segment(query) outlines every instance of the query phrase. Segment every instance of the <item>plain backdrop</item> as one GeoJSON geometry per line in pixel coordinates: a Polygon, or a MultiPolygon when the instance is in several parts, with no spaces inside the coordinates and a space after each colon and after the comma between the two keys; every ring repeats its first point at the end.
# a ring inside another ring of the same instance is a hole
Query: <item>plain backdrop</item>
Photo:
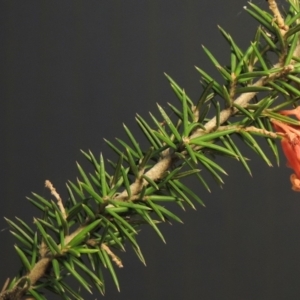
{"type": "MultiPolygon", "coordinates": [[[[147,144],[134,120],[136,113],[148,119],[149,110],[158,117],[157,102],[167,109],[167,102],[179,104],[162,72],[168,73],[196,101],[201,92],[200,77],[195,69],[195,65],[220,78],[202,50],[202,44],[211,50],[223,65],[229,63],[229,49],[217,28],[218,24],[231,34],[242,49],[246,48],[254,35],[257,24],[242,7],[248,4],[243,0],[122,0],[38,0],[0,0],[0,172],[1,217],[0,222],[0,284],[17,273],[21,264],[13,247],[16,242],[9,232],[4,216],[9,218],[20,217],[32,224],[33,216],[40,217],[40,213],[25,198],[33,191],[50,199],[49,191],[44,188],[44,180],[50,179],[63,198],[67,197],[65,186],[67,180],[74,180],[78,174],[75,161],[85,165],[85,161],[79,150],[91,149],[97,156],[101,151],[106,157],[115,158],[102,139],[125,138],[122,122],[127,125],[146,148],[147,144]]],[[[206,209],[197,204],[197,211],[188,208],[186,213],[174,208],[185,224],[161,225],[167,244],[163,243],[150,228],[144,227],[138,238],[147,263],[146,267],[142,265],[129,247],[126,253],[120,254],[125,268],[117,270],[122,292],[117,292],[108,273],[106,277],[107,290],[104,299],[142,299],[146,300],[179,299],[191,300],[198,299],[263,300],[300,299],[300,195],[291,190],[289,180],[290,170],[285,167],[285,159],[281,156],[281,165],[270,168],[257,156],[248,149],[242,149],[250,159],[253,178],[234,160],[218,160],[229,174],[222,190],[210,179],[211,191],[210,195],[196,180],[190,180],[189,185],[205,202],[206,209]]],[[[93,295],[85,294],[85,299],[103,299],[96,291],[93,295]]],[[[266,0],[252,1],[267,9],[266,0]]],[[[58,299],[54,294],[48,299],[58,299]]]]}

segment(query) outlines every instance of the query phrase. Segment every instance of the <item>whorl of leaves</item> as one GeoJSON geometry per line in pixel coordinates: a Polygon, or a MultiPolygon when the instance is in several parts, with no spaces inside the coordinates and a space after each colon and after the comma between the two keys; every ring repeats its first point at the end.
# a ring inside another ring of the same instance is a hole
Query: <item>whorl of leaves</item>
{"type": "Polygon", "coordinates": [[[192,100],[178,84],[168,75],[166,76],[180,105],[170,104],[168,112],[158,104],[158,116],[150,115],[152,122],[148,122],[141,116],[136,116],[137,123],[149,143],[148,149],[141,149],[139,143],[128,127],[124,126],[128,138],[124,140],[116,139],[116,142],[106,141],[109,146],[118,156],[116,162],[105,160],[102,155],[96,158],[92,152],[81,151],[95,171],[89,175],[78,163],[79,178],[74,182],[67,182],[68,200],[64,204],[65,216],[57,202],[34,194],[28,200],[42,212],[41,217],[34,219],[34,229],[19,218],[7,221],[18,243],[15,248],[22,264],[21,272],[8,283],[5,291],[0,294],[0,299],[11,299],[18,294],[25,294],[39,300],[44,298],[43,289],[49,290],[65,299],[83,299],[77,290],[69,285],[67,279],[70,276],[76,279],[81,286],[89,292],[95,288],[103,294],[105,290],[105,283],[102,269],[107,268],[119,290],[116,268],[123,266],[121,260],[117,255],[124,250],[125,242],[131,245],[140,260],[145,262],[136,237],[143,224],[149,224],[163,242],[165,238],[159,228],[161,222],[181,222],[178,216],[173,213],[171,203],[177,204],[182,208],[189,206],[193,208],[195,202],[204,206],[203,200],[181,181],[188,176],[195,176],[206,190],[210,190],[206,178],[207,174],[211,175],[219,185],[223,185],[223,177],[228,173],[215,161],[215,157],[220,155],[240,161],[247,172],[251,174],[250,166],[232,136],[237,136],[270,166],[271,162],[269,156],[259,145],[266,140],[277,163],[279,159],[275,140],[277,136],[272,131],[271,118],[292,123],[296,121],[276,113],[279,109],[296,104],[300,96],[299,84],[300,60],[296,51],[299,46],[300,12],[297,2],[291,0],[289,9],[284,16],[284,21],[289,29],[283,34],[271,13],[262,10],[251,2],[246,11],[260,23],[253,41],[244,52],[224,29],[218,28],[230,47],[230,63],[223,67],[210,51],[203,46],[204,51],[224,80],[219,83],[202,69],[197,67],[201,80],[203,91],[198,100],[192,100]],[[275,56],[278,63],[273,65],[275,56]]]}

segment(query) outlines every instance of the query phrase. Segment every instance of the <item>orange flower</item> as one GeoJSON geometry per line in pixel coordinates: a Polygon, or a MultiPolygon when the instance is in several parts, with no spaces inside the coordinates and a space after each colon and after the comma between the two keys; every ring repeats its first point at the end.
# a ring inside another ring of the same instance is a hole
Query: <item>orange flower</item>
{"type": "MultiPolygon", "coordinates": [[[[276,120],[272,120],[273,125],[276,131],[283,134],[283,138],[281,142],[282,148],[285,155],[287,159],[287,166],[293,169],[295,173],[290,176],[290,178],[292,185],[292,189],[295,191],[300,191],[300,125],[292,125],[281,122],[276,120]]],[[[300,106],[292,110],[286,110],[279,112],[283,115],[295,115],[298,120],[300,120],[300,106]]]]}

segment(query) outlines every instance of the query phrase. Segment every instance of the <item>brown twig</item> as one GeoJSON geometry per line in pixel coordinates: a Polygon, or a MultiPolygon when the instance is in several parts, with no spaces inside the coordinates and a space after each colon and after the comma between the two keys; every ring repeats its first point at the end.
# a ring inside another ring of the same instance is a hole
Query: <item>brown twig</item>
{"type": "Polygon", "coordinates": [[[53,187],[52,183],[48,180],[46,180],[45,183],[45,187],[49,188],[51,192],[52,195],[56,198],[57,202],[57,203],[64,218],[65,220],[67,217],[67,216],[62,200],[60,196],[57,192],[55,188],[53,187]]]}
{"type": "MultiPolygon", "coordinates": [[[[10,290],[6,291],[0,293],[0,300],[16,300],[21,298],[32,285],[36,284],[37,281],[45,275],[50,265],[53,258],[52,256],[47,256],[47,250],[42,247],[40,260],[36,264],[30,272],[19,280],[15,287],[10,290]]],[[[171,149],[166,149],[162,154],[161,159],[149,170],[144,174],[154,181],[161,179],[164,175],[166,171],[170,169],[176,159],[175,155],[171,149]]],[[[137,180],[130,186],[132,198],[128,200],[128,194],[126,189],[114,198],[116,199],[125,201],[135,199],[142,189],[143,187],[148,185],[148,182],[144,180],[137,180]]],[[[256,87],[265,86],[267,83],[287,74],[293,70],[293,65],[289,65],[276,72],[269,76],[263,77],[251,86],[256,87]]],[[[268,0],[270,8],[274,15],[276,22],[284,35],[288,28],[284,23],[284,21],[279,11],[275,0],[268,0]]],[[[217,118],[215,117],[205,124],[205,130],[201,129],[194,132],[189,138],[190,139],[197,137],[215,130],[217,122],[217,118]]],[[[48,179],[45,183],[46,187],[50,189],[51,193],[56,199],[59,207],[65,219],[67,216],[62,201],[56,190],[48,179]]],[[[233,102],[243,107],[245,106],[256,96],[257,92],[251,92],[243,94],[234,100],[233,102]]],[[[224,124],[229,118],[237,112],[237,110],[231,107],[223,110],[220,114],[220,124],[224,124]]],[[[119,267],[123,267],[122,263],[116,255],[111,251],[107,245],[103,244],[101,246],[119,267]]],[[[78,228],[72,233],[65,237],[65,246],[78,234],[86,227],[84,226],[78,228]]],[[[277,137],[270,132],[266,131],[262,131],[254,127],[249,127],[243,130],[265,134],[271,137],[275,138],[277,137]]],[[[231,94],[234,95],[234,88],[231,94]]],[[[276,67],[280,67],[280,65],[276,65],[276,67]]]]}
{"type": "Polygon", "coordinates": [[[288,30],[289,29],[288,25],[285,24],[283,17],[282,17],[277,5],[276,1],[274,0],[268,0],[269,7],[272,12],[274,16],[274,19],[278,26],[283,37],[288,30]]]}
{"type": "Polygon", "coordinates": [[[122,262],[110,249],[106,244],[101,244],[101,248],[109,255],[119,268],[123,268],[123,266],[122,262]]]}

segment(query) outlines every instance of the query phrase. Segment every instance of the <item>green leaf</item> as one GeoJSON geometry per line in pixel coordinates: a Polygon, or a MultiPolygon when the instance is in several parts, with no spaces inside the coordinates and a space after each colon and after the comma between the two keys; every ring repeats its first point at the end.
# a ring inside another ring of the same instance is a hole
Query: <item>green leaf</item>
{"type": "Polygon", "coordinates": [[[150,147],[146,153],[145,153],[141,159],[138,167],[139,169],[139,171],[144,169],[147,163],[148,163],[152,156],[154,151],[154,147],[150,147]]]}
{"type": "Polygon", "coordinates": [[[120,291],[119,283],[115,272],[109,256],[105,250],[103,249],[101,249],[101,251],[103,255],[103,257],[106,263],[106,265],[108,269],[109,270],[113,280],[115,284],[118,291],[120,291]]]}
{"type": "MultiPolygon", "coordinates": [[[[34,219],[34,221],[39,231],[43,237],[43,240],[46,244],[53,256],[54,255],[60,254],[61,250],[59,248],[56,243],[48,233],[46,232],[41,223],[46,224],[44,223],[48,224],[43,220],[39,219],[34,219]]],[[[47,225],[50,226],[50,224],[47,225]]]]}
{"type": "Polygon", "coordinates": [[[272,88],[265,86],[256,86],[252,85],[252,86],[241,87],[236,89],[236,92],[237,94],[242,93],[240,94],[245,93],[254,93],[263,92],[268,91],[266,92],[272,91],[272,88]]]}
{"type": "Polygon", "coordinates": [[[191,206],[191,208],[195,210],[196,209],[193,203],[192,202],[183,190],[180,189],[177,184],[178,180],[171,180],[171,182],[170,180],[168,184],[170,189],[171,187],[176,193],[178,195],[189,205],[191,206]]]}
{"type": "MultiPolygon", "coordinates": [[[[31,246],[33,243],[33,238],[26,233],[22,228],[12,221],[6,218],[4,218],[9,225],[11,227],[17,232],[18,232],[20,236],[22,236],[23,240],[24,238],[30,246],[27,248],[31,248],[31,246]]],[[[31,230],[30,230],[32,235],[35,233],[31,230]]],[[[23,224],[23,227],[25,227],[27,229],[27,225],[25,226],[23,224]]],[[[20,220],[19,218],[18,220],[20,220]]],[[[24,223],[20,223],[22,224],[24,223]]]]}
{"type": "Polygon", "coordinates": [[[188,187],[178,180],[174,180],[173,182],[179,187],[179,189],[185,193],[185,195],[189,195],[188,194],[192,197],[200,204],[205,207],[205,205],[201,199],[190,189],[188,187]]]}
{"type": "Polygon", "coordinates": [[[88,292],[92,294],[92,292],[90,288],[90,286],[84,278],[71,266],[71,264],[64,259],[65,260],[61,260],[61,262],[64,266],[73,276],[88,292]]]}
{"type": "Polygon", "coordinates": [[[121,167],[121,173],[123,178],[126,191],[127,191],[128,197],[129,199],[131,196],[131,190],[130,185],[127,174],[128,174],[128,167],[125,171],[125,169],[122,165],[121,167]]]}
{"type": "Polygon", "coordinates": [[[200,111],[201,113],[204,103],[205,103],[213,97],[213,93],[210,93],[212,88],[214,84],[214,81],[211,81],[211,82],[207,84],[203,90],[203,91],[200,97],[196,106],[196,110],[200,111]]]}
{"type": "Polygon", "coordinates": [[[22,236],[13,231],[10,231],[13,236],[22,243],[29,249],[31,249],[32,245],[33,244],[31,244],[22,236]]]}
{"type": "Polygon", "coordinates": [[[288,1],[290,5],[291,5],[290,10],[292,10],[293,13],[298,13],[300,8],[298,1],[288,0],[290,1],[288,1]]]}
{"type": "MultiPolygon", "coordinates": [[[[182,90],[178,90],[177,86],[176,88],[173,84],[171,84],[171,88],[172,88],[175,94],[182,104],[184,100],[183,99],[183,92],[182,90]]],[[[193,118],[193,114],[192,111],[189,106],[187,106],[187,110],[190,117],[193,118]]],[[[189,105],[193,105],[191,100],[189,99],[187,95],[185,95],[187,103],[188,101],[189,103],[189,105]]],[[[178,109],[177,112],[175,109],[175,113],[179,113],[178,109]]],[[[181,116],[181,113],[180,114],[181,116]]]]}
{"type": "Polygon", "coordinates": [[[135,234],[137,234],[136,230],[126,221],[121,216],[114,212],[111,208],[107,207],[106,206],[105,211],[109,214],[116,220],[117,220],[126,228],[131,232],[135,234]]]}
{"type": "Polygon", "coordinates": [[[75,198],[73,193],[71,189],[67,183],[66,182],[66,186],[68,191],[69,199],[68,199],[71,203],[71,205],[75,205],[77,202],[76,198],[75,198]]]}
{"type": "Polygon", "coordinates": [[[200,172],[200,170],[198,169],[193,169],[191,170],[186,171],[179,173],[178,173],[172,178],[174,179],[178,179],[185,178],[185,177],[193,175],[200,172]]]}
{"type": "Polygon", "coordinates": [[[287,123],[293,125],[299,126],[300,122],[299,121],[294,119],[287,116],[282,115],[279,113],[278,113],[271,111],[267,110],[269,111],[265,112],[265,116],[266,114],[267,116],[282,122],[287,123]]]}
{"type": "Polygon", "coordinates": [[[37,194],[33,193],[32,194],[35,198],[41,202],[41,204],[49,208],[50,210],[52,207],[51,202],[42,197],[37,194]]]}
{"type": "MultiPolygon", "coordinates": [[[[238,60],[241,60],[243,56],[243,52],[241,50],[236,44],[230,35],[226,32],[225,31],[222,27],[218,26],[218,28],[223,36],[227,41],[231,47],[231,50],[235,55],[238,60]]],[[[234,70],[235,69],[231,69],[232,73],[234,70]]]]}
{"type": "MultiPolygon", "coordinates": [[[[141,210],[139,214],[140,214],[144,219],[154,230],[163,242],[166,243],[166,242],[163,235],[156,225],[155,223],[158,221],[152,220],[153,219],[149,216],[148,212],[144,211],[141,210]]],[[[156,211],[160,212],[159,210],[156,211]]]]}
{"type": "MultiPolygon", "coordinates": [[[[289,26],[295,22],[300,18],[300,12],[297,12],[296,10],[296,14],[288,20],[285,20],[285,24],[289,26]]],[[[290,4],[293,5],[293,3],[294,2],[290,1],[290,4]]]]}
{"type": "Polygon", "coordinates": [[[137,246],[132,245],[132,247],[135,252],[137,256],[144,265],[146,266],[146,263],[141,251],[139,247],[137,246]]]}
{"type": "Polygon", "coordinates": [[[61,253],[61,249],[53,239],[49,234],[46,234],[46,238],[44,238],[44,242],[46,243],[50,250],[53,255],[60,255],[61,253]]]}
{"type": "Polygon", "coordinates": [[[241,131],[240,134],[241,135],[243,140],[247,143],[248,143],[251,148],[261,156],[263,160],[267,163],[270,168],[272,165],[270,161],[266,156],[263,151],[255,140],[251,135],[250,133],[241,131]]]}
{"type": "Polygon", "coordinates": [[[259,102],[257,107],[258,107],[253,114],[253,118],[255,119],[259,117],[265,109],[266,110],[269,106],[273,105],[272,104],[276,99],[271,96],[263,99],[259,102]]]}
{"type": "Polygon", "coordinates": [[[209,113],[211,105],[211,103],[209,103],[209,104],[205,106],[203,110],[200,111],[199,122],[204,122],[206,117],[207,117],[208,112],[209,113]]]}
{"type": "Polygon", "coordinates": [[[200,136],[194,137],[189,141],[191,142],[197,141],[206,142],[213,141],[213,140],[221,137],[222,136],[230,134],[236,131],[236,129],[232,128],[230,129],[221,130],[217,130],[215,131],[210,133],[206,133],[200,136]]]}
{"type": "Polygon", "coordinates": [[[97,189],[101,189],[101,184],[99,178],[99,173],[96,171],[95,170],[96,176],[92,175],[94,174],[89,173],[89,176],[92,182],[92,184],[94,184],[96,188],[97,189]]]}
{"type": "Polygon", "coordinates": [[[197,153],[197,157],[198,155],[200,159],[199,159],[200,161],[204,166],[211,174],[216,181],[219,185],[223,185],[224,183],[221,177],[207,161],[210,159],[205,159],[207,158],[203,155],[199,153],[197,153]]]}
{"type": "MultiPolygon", "coordinates": [[[[287,54],[285,60],[285,64],[284,64],[285,66],[290,64],[292,60],[294,53],[298,43],[299,43],[299,33],[298,31],[295,35],[294,37],[293,35],[292,41],[287,54]]],[[[300,31],[300,23],[299,25],[297,25],[299,28],[300,31]]]]}
{"type": "MultiPolygon", "coordinates": [[[[171,171],[167,171],[164,178],[163,179],[162,184],[164,185],[170,180],[180,171],[183,166],[184,165],[181,165],[171,171]]],[[[180,158],[184,156],[179,153],[177,153],[175,154],[180,155],[180,158]]]]}
{"type": "Polygon", "coordinates": [[[216,110],[216,115],[215,113],[216,121],[216,128],[217,130],[220,126],[220,103],[213,100],[212,101],[212,102],[216,110]]]}
{"type": "Polygon", "coordinates": [[[264,71],[268,71],[269,69],[267,65],[258,48],[257,47],[257,43],[255,42],[250,44],[252,45],[255,55],[260,63],[261,66],[264,71]]]}
{"type": "Polygon", "coordinates": [[[138,159],[139,157],[138,153],[125,142],[122,140],[118,138],[115,139],[126,149],[127,148],[131,153],[134,157],[138,159]]]}
{"type": "Polygon", "coordinates": [[[252,9],[249,9],[246,7],[243,8],[254,18],[261,24],[271,32],[274,32],[274,27],[270,24],[274,24],[276,22],[273,22],[273,16],[272,16],[265,11],[262,10],[257,6],[251,2],[248,2],[248,3],[251,8],[252,9]]]}
{"type": "Polygon", "coordinates": [[[157,209],[161,211],[165,216],[170,218],[178,222],[183,223],[179,217],[178,217],[174,214],[165,208],[159,205],[155,206],[157,207],[157,209]]]}
{"type": "MultiPolygon", "coordinates": [[[[48,211],[48,207],[46,207],[40,203],[35,200],[28,197],[25,198],[30,202],[36,207],[44,213],[47,209],[48,211]]],[[[49,216],[55,217],[53,216],[55,215],[51,212],[48,212],[49,216]]]]}
{"type": "Polygon", "coordinates": [[[170,147],[174,149],[177,149],[177,147],[170,138],[155,131],[153,131],[154,135],[158,138],[164,142],[170,147]]]}
{"type": "Polygon", "coordinates": [[[37,232],[35,232],[34,237],[34,244],[32,245],[31,260],[31,267],[33,268],[35,265],[37,261],[37,258],[39,254],[39,242],[37,232]]]}
{"type": "Polygon", "coordinates": [[[197,164],[197,159],[195,153],[192,148],[188,143],[185,143],[184,145],[190,157],[195,164],[197,164]]]}
{"type": "MultiPolygon", "coordinates": [[[[278,148],[275,140],[268,137],[266,137],[267,142],[269,145],[276,159],[276,162],[278,166],[279,164],[279,157],[278,148]]],[[[265,129],[263,130],[273,131],[272,126],[270,120],[271,119],[265,118],[264,117],[262,121],[259,117],[257,120],[258,126],[260,128],[265,129]]]]}
{"type": "MultiPolygon", "coordinates": [[[[72,261],[81,269],[83,273],[90,277],[93,283],[98,285],[103,286],[103,284],[99,278],[85,265],[87,264],[82,263],[79,259],[73,258],[72,261]]],[[[99,251],[101,251],[100,248],[99,251]]]]}
{"type": "Polygon", "coordinates": [[[96,217],[94,213],[87,205],[83,204],[82,203],[82,207],[86,214],[89,220],[93,221],[97,218],[96,217]]]}
{"type": "Polygon", "coordinates": [[[63,216],[61,211],[57,205],[52,201],[51,201],[53,208],[53,209],[55,212],[56,221],[60,229],[59,231],[62,236],[68,235],[69,233],[69,226],[64,216],[63,216]]]}
{"type": "Polygon", "coordinates": [[[121,168],[123,161],[123,155],[120,155],[118,159],[117,165],[116,165],[113,177],[111,181],[111,186],[114,187],[122,175],[121,172],[121,168]]]}
{"type": "Polygon", "coordinates": [[[60,281],[60,284],[65,291],[69,293],[72,297],[73,298],[67,298],[71,300],[73,299],[80,300],[84,300],[84,298],[82,298],[79,294],[79,292],[74,291],[72,288],[63,281],[60,281]]]}
{"type": "Polygon", "coordinates": [[[9,281],[7,289],[10,289],[14,287],[17,281],[19,281],[19,277],[15,277],[10,281],[9,281]]]}
{"type": "Polygon", "coordinates": [[[205,161],[204,162],[209,165],[213,168],[222,173],[226,175],[228,175],[227,172],[216,163],[210,159],[200,152],[198,152],[197,155],[199,158],[200,162],[201,162],[205,161]]]}
{"type": "Polygon", "coordinates": [[[253,48],[254,47],[250,46],[241,58],[237,64],[235,71],[234,69],[234,73],[237,77],[242,71],[245,72],[249,72],[252,70],[249,70],[249,58],[253,53],[253,48]]]}
{"type": "Polygon", "coordinates": [[[82,182],[80,182],[81,187],[88,192],[90,196],[91,196],[95,199],[97,203],[101,204],[105,202],[104,201],[102,197],[90,186],[82,182]]]}
{"type": "Polygon", "coordinates": [[[100,177],[101,185],[102,197],[106,197],[108,191],[106,190],[108,189],[105,176],[106,172],[105,174],[105,167],[104,160],[102,154],[100,156],[100,169],[99,167],[100,177]]]}
{"type": "MultiPolygon", "coordinates": [[[[195,164],[188,159],[186,157],[179,153],[176,153],[176,155],[184,161],[190,168],[192,170],[196,169],[196,168],[195,164]]],[[[211,192],[209,187],[205,180],[204,179],[201,175],[200,173],[195,173],[195,175],[200,182],[201,182],[208,192],[211,192]]]]}
{"type": "Polygon", "coordinates": [[[108,202],[116,207],[125,206],[123,207],[128,207],[128,208],[136,210],[136,209],[143,210],[150,210],[150,208],[145,205],[140,204],[133,202],[118,201],[114,200],[108,200],[108,202]]]}
{"type": "Polygon", "coordinates": [[[29,273],[31,270],[31,265],[24,252],[16,245],[14,246],[24,266],[29,273]]]}
{"type": "Polygon", "coordinates": [[[28,293],[32,296],[33,296],[35,300],[47,300],[45,296],[41,294],[32,288],[28,290],[27,293],[28,293]]]}
{"type": "Polygon", "coordinates": [[[179,133],[169,117],[164,110],[158,103],[157,105],[159,110],[162,116],[166,122],[166,123],[175,137],[178,141],[181,141],[181,137],[180,133],[179,133]]]}
{"type": "Polygon", "coordinates": [[[69,248],[68,250],[68,254],[74,258],[76,257],[80,257],[81,255],[77,250],[76,248],[69,248]]]}
{"type": "Polygon", "coordinates": [[[183,119],[183,113],[173,105],[171,103],[167,103],[168,105],[178,118],[181,120],[183,119]]]}
{"type": "Polygon", "coordinates": [[[293,35],[295,35],[296,36],[298,32],[299,34],[300,28],[300,24],[299,24],[295,26],[290,28],[290,29],[286,32],[284,37],[287,38],[293,35]]]}
{"type": "Polygon", "coordinates": [[[157,184],[154,182],[156,181],[154,181],[149,177],[144,174],[143,176],[142,174],[142,178],[146,180],[154,189],[159,190],[159,188],[157,184]]]}
{"type": "Polygon", "coordinates": [[[269,81],[267,84],[273,88],[280,93],[286,96],[289,96],[289,94],[284,88],[280,87],[281,86],[275,83],[276,82],[269,81]]]}
{"type": "Polygon", "coordinates": [[[151,201],[150,197],[148,197],[147,200],[148,205],[152,208],[152,209],[163,222],[165,222],[165,219],[163,215],[160,211],[160,210],[156,208],[156,204],[151,201]]]}
{"type": "Polygon", "coordinates": [[[206,54],[212,62],[213,64],[221,74],[224,78],[226,80],[230,82],[232,81],[232,77],[231,77],[230,73],[227,72],[225,68],[223,68],[212,54],[206,47],[202,45],[202,47],[206,54]]]}
{"type": "Polygon", "coordinates": [[[29,235],[34,236],[35,234],[35,232],[21,219],[17,217],[15,217],[27,232],[29,235]]]}
{"type": "Polygon", "coordinates": [[[287,46],[287,42],[285,38],[283,37],[282,30],[279,28],[277,23],[275,22],[273,22],[274,32],[276,37],[278,41],[279,46],[281,51],[285,51],[285,50],[287,46]]]}
{"type": "Polygon", "coordinates": [[[138,115],[137,114],[136,120],[138,123],[141,129],[148,139],[151,145],[157,150],[161,148],[162,147],[162,143],[160,141],[155,135],[153,132],[153,131],[149,125],[143,120],[143,118],[138,115]]]}
{"type": "Polygon", "coordinates": [[[76,163],[77,165],[77,169],[78,167],[79,172],[81,175],[83,179],[87,186],[88,185],[92,190],[93,188],[93,187],[87,176],[82,168],[79,164],[80,163],[76,163]]]}
{"type": "Polygon", "coordinates": [[[115,151],[118,156],[120,156],[124,153],[116,147],[113,143],[106,139],[104,139],[104,140],[109,147],[114,151],[115,151]]]}
{"type": "Polygon", "coordinates": [[[268,45],[273,51],[277,52],[278,50],[276,45],[273,41],[268,35],[265,31],[265,30],[260,27],[258,28],[260,29],[258,29],[268,45]]]}
{"type": "Polygon", "coordinates": [[[117,234],[110,229],[108,229],[108,236],[112,239],[107,243],[112,244],[112,240],[116,245],[118,245],[121,250],[125,251],[125,248],[121,240],[117,235],[117,234]]]}
{"type": "Polygon", "coordinates": [[[165,195],[150,195],[152,196],[147,196],[147,200],[150,200],[156,202],[173,202],[178,200],[178,197],[171,196],[165,195]]]}
{"type": "MultiPolygon", "coordinates": [[[[293,81],[298,84],[300,84],[300,78],[294,75],[289,74],[288,73],[287,78],[293,81]]],[[[289,95],[288,92],[287,95],[289,95]]]]}
{"type": "Polygon", "coordinates": [[[87,247],[85,244],[84,246],[75,248],[72,248],[78,252],[78,253],[83,254],[93,254],[98,252],[99,250],[99,248],[85,248],[87,247]]]}
{"type": "Polygon", "coordinates": [[[131,170],[136,178],[139,178],[139,173],[138,168],[128,148],[124,149],[126,150],[126,156],[131,170]]]}
{"type": "Polygon", "coordinates": [[[214,81],[212,77],[210,76],[203,70],[201,68],[195,67],[197,71],[201,74],[202,78],[204,79],[206,83],[210,83],[213,82],[213,86],[212,87],[215,92],[221,96],[223,96],[223,90],[221,86],[221,85],[214,81]]]}
{"type": "Polygon", "coordinates": [[[84,152],[86,151],[81,150],[80,151],[91,164],[92,162],[92,164],[99,173],[99,165],[96,160],[94,156],[90,150],[89,149],[89,153],[84,152]]]}
{"type": "Polygon", "coordinates": [[[232,97],[231,97],[229,92],[226,86],[224,84],[223,87],[223,93],[226,107],[231,107],[233,102],[233,101],[232,97]]]}
{"type": "Polygon", "coordinates": [[[255,71],[243,73],[239,74],[236,79],[238,82],[242,82],[250,80],[257,77],[263,77],[271,75],[269,70],[266,71],[255,71]]]}
{"type": "MultiPolygon", "coordinates": [[[[179,86],[178,85],[168,74],[164,73],[165,77],[166,76],[170,83],[174,90],[175,92],[175,90],[179,92],[179,97],[178,97],[181,101],[182,99],[182,93],[183,89],[179,86]]],[[[187,102],[191,105],[193,105],[193,103],[190,98],[186,96],[186,98],[187,102]]]]}
{"type": "Polygon", "coordinates": [[[287,91],[291,92],[297,96],[298,97],[300,97],[300,91],[292,85],[282,80],[278,80],[275,82],[280,83],[280,85],[284,87],[287,91]]]}
{"type": "Polygon", "coordinates": [[[182,104],[183,118],[183,134],[185,137],[188,136],[189,132],[188,131],[188,127],[189,123],[188,118],[188,110],[186,96],[184,89],[183,92],[183,100],[182,104]]]}
{"type": "Polygon", "coordinates": [[[97,228],[100,224],[102,220],[100,219],[98,219],[92,222],[88,225],[82,228],[82,230],[69,241],[66,245],[67,246],[71,247],[71,248],[76,246],[80,244],[81,242],[85,240],[86,236],[97,228]]]}
{"type": "MultiPolygon", "coordinates": [[[[252,175],[251,171],[250,169],[246,161],[246,160],[237,147],[228,134],[225,138],[226,138],[229,143],[230,147],[231,148],[226,147],[231,150],[229,151],[234,151],[236,154],[236,158],[241,161],[241,162],[247,171],[250,175],[251,177],[252,175]]],[[[221,138],[220,138],[224,144],[224,141],[221,136],[221,138]]],[[[226,146],[226,143],[225,144],[226,146]]]]}
{"type": "Polygon", "coordinates": [[[61,278],[60,271],[60,265],[57,259],[55,258],[54,257],[51,261],[52,267],[55,277],[56,280],[59,280],[61,278]]]}
{"type": "MultiPolygon", "coordinates": [[[[69,181],[68,181],[70,185],[73,190],[81,199],[82,200],[86,199],[85,198],[85,197],[80,185],[79,184],[79,189],[73,182],[69,181]]],[[[74,200],[76,201],[75,198],[74,200]]]]}
{"type": "Polygon", "coordinates": [[[208,148],[216,151],[222,154],[228,155],[236,157],[236,154],[226,148],[223,147],[215,144],[214,143],[204,142],[200,139],[196,140],[197,139],[194,139],[190,141],[190,144],[193,144],[201,147],[202,148],[208,148]]]}
{"type": "Polygon", "coordinates": [[[83,220],[82,214],[81,216],[82,208],[82,203],[77,203],[79,204],[74,205],[68,212],[67,220],[69,221],[75,218],[77,218],[80,222],[81,224],[83,220]]]}
{"type": "Polygon", "coordinates": [[[138,143],[134,137],[134,135],[133,135],[125,124],[123,124],[123,126],[131,142],[139,156],[140,158],[143,154],[142,153],[142,151],[138,143]]]}
{"type": "MultiPolygon", "coordinates": [[[[169,136],[166,131],[164,127],[166,122],[167,121],[159,122],[149,111],[149,114],[153,121],[157,127],[159,132],[166,137],[170,137],[169,136]]],[[[152,132],[154,131],[153,129],[152,132]]]]}
{"type": "Polygon", "coordinates": [[[233,103],[233,106],[239,110],[241,114],[246,116],[247,117],[251,120],[255,120],[251,113],[245,108],[235,103],[233,103]]]}

